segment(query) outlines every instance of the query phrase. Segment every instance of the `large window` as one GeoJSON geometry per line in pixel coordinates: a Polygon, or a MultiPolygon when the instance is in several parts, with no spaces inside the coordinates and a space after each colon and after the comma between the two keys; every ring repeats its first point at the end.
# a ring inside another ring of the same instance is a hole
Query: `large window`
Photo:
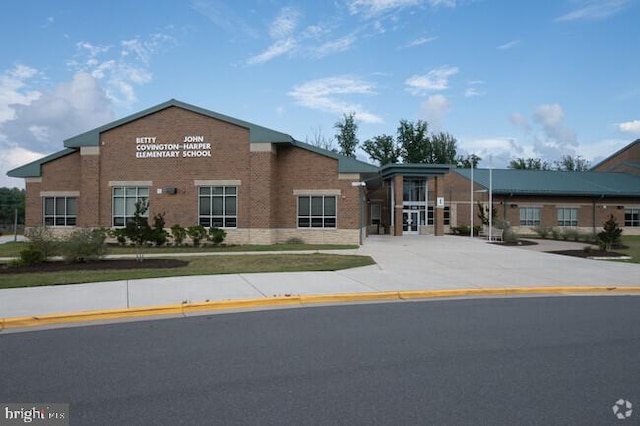
{"type": "Polygon", "coordinates": [[[558,226],[578,226],[578,208],[557,208],[557,222],[558,226]]]}
{"type": "MultiPolygon", "coordinates": [[[[428,206],[427,215],[427,225],[434,225],[435,221],[434,211],[434,207],[432,206],[428,206]]],[[[446,226],[450,225],[450,206],[445,206],[444,209],[444,225],[446,226]]]]}
{"type": "Polygon", "coordinates": [[[381,223],[381,205],[379,204],[371,204],[370,207],[370,215],[371,225],[380,225],[381,223]]]}
{"type": "Polygon", "coordinates": [[[199,224],[205,227],[232,228],[237,228],[237,186],[203,186],[199,188],[199,224]]]}
{"type": "Polygon", "coordinates": [[[520,226],[536,226],[540,225],[540,208],[534,207],[520,207],[520,226]]]}
{"type": "Polygon", "coordinates": [[[44,207],[44,226],[76,226],[77,210],[77,197],[67,197],[63,196],[57,197],[44,197],[43,203],[44,207]]]}
{"type": "Polygon", "coordinates": [[[336,196],[298,196],[298,206],[297,223],[300,228],[336,228],[336,196]]]}
{"type": "Polygon", "coordinates": [[[640,227],[640,208],[631,208],[629,209],[625,209],[625,215],[624,226],[629,227],[640,227]]]}
{"type": "Polygon", "coordinates": [[[426,180],[422,179],[414,180],[410,180],[408,179],[403,181],[403,200],[405,203],[418,202],[426,202],[426,180]]]}
{"type": "MultiPolygon", "coordinates": [[[[149,196],[149,187],[113,187],[112,191],[113,197],[113,220],[112,222],[114,227],[124,227],[129,220],[133,219],[136,208],[136,202],[141,201],[148,202],[149,196]]],[[[148,216],[148,209],[144,214],[145,217],[148,216]]]]}

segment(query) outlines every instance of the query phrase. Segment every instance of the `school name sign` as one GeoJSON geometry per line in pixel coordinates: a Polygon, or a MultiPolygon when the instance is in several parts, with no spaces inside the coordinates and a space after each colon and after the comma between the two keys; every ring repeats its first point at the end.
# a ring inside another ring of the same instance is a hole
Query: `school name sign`
{"type": "Polygon", "coordinates": [[[136,149],[135,156],[142,159],[151,158],[184,158],[207,157],[211,157],[211,144],[206,142],[204,136],[196,135],[192,136],[185,136],[181,143],[158,143],[156,137],[136,137],[136,149]]]}

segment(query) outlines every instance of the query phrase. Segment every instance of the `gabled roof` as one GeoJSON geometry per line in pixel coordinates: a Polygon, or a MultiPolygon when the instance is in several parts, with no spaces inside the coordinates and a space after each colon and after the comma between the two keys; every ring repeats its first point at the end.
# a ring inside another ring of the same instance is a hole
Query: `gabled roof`
{"type": "Polygon", "coordinates": [[[78,148],[84,146],[99,146],[99,135],[104,132],[166,109],[172,107],[177,107],[209,117],[230,123],[248,129],[250,133],[250,143],[291,143],[295,140],[289,135],[248,122],[231,117],[173,99],[171,100],[120,119],[68,139],[64,141],[64,146],[70,148],[78,148]]]}
{"type": "Polygon", "coordinates": [[[7,172],[7,176],[18,178],[41,177],[41,168],[43,164],[63,157],[78,151],[77,149],[66,148],[62,150],[19,167],[11,170],[7,172]]]}
{"type": "Polygon", "coordinates": [[[310,145],[296,140],[290,135],[261,126],[211,111],[172,99],[166,102],[112,122],[68,139],[64,141],[65,149],[30,163],[7,172],[7,176],[20,178],[33,177],[41,177],[41,165],[77,151],[82,146],[100,146],[100,134],[107,131],[171,107],[176,107],[242,127],[249,130],[251,143],[265,143],[288,144],[339,160],[339,173],[377,173],[378,167],[356,159],[310,145]]]}
{"type": "Polygon", "coordinates": [[[637,139],[614,153],[610,155],[603,160],[596,164],[597,165],[592,166],[590,170],[595,170],[602,165],[609,161],[613,158],[628,150],[633,148],[636,145],[640,144],[640,139],[637,139]]]}
{"type": "MultiPolygon", "coordinates": [[[[531,195],[583,196],[602,197],[640,197],[640,176],[624,173],[597,172],[589,171],[582,172],[548,171],[508,169],[493,169],[492,174],[492,192],[496,194],[531,195]]],[[[490,185],[490,169],[474,169],[474,182],[488,189],[490,185]]],[[[455,172],[470,180],[471,169],[455,169],[455,172]]]]}

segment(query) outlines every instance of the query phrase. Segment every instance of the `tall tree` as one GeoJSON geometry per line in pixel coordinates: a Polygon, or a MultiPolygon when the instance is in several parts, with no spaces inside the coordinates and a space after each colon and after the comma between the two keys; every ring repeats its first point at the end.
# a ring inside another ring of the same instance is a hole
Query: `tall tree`
{"type": "Polygon", "coordinates": [[[516,159],[512,159],[507,167],[512,169],[527,170],[551,170],[551,167],[549,163],[539,158],[518,158],[516,159]]]}
{"type": "Polygon", "coordinates": [[[554,163],[557,170],[564,171],[585,171],[589,170],[591,166],[590,162],[579,156],[574,157],[570,155],[564,155],[561,160],[554,163]]]}
{"type": "Polygon", "coordinates": [[[311,129],[312,133],[312,137],[306,136],[305,141],[307,144],[323,149],[330,151],[337,152],[334,142],[332,137],[326,137],[323,133],[321,127],[311,129]]]}
{"type": "Polygon", "coordinates": [[[440,132],[439,133],[430,135],[430,144],[431,152],[427,159],[427,162],[433,164],[456,164],[457,146],[457,139],[448,133],[440,132]]]}
{"type": "Polygon", "coordinates": [[[381,166],[386,164],[397,163],[400,157],[400,148],[395,142],[393,137],[388,135],[384,135],[374,137],[364,142],[362,148],[369,156],[371,159],[379,162],[381,166]]]}
{"type": "Polygon", "coordinates": [[[357,135],[358,126],[355,120],[355,113],[352,112],[348,114],[344,114],[342,119],[335,123],[334,128],[338,130],[338,132],[335,136],[340,147],[340,153],[346,156],[354,158],[356,157],[356,151],[359,142],[357,135]]]}
{"type": "Polygon", "coordinates": [[[401,120],[397,132],[397,141],[401,148],[401,154],[404,163],[427,163],[431,152],[431,145],[428,134],[428,123],[419,119],[416,123],[405,120],[401,120]]]}
{"type": "Polygon", "coordinates": [[[479,163],[482,159],[478,156],[474,154],[472,154],[465,157],[459,156],[456,161],[456,164],[458,168],[470,169],[471,168],[477,168],[479,163]]]}
{"type": "Polygon", "coordinates": [[[13,225],[15,218],[15,210],[17,207],[18,213],[18,221],[20,224],[24,224],[25,196],[25,189],[2,187],[0,190],[0,225],[13,225]]]}

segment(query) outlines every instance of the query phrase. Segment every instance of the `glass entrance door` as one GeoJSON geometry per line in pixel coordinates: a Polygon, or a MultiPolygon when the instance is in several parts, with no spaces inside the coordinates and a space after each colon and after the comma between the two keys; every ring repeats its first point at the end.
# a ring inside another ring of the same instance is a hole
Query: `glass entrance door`
{"type": "Polygon", "coordinates": [[[418,234],[419,230],[419,210],[403,210],[403,234],[418,234]]]}

